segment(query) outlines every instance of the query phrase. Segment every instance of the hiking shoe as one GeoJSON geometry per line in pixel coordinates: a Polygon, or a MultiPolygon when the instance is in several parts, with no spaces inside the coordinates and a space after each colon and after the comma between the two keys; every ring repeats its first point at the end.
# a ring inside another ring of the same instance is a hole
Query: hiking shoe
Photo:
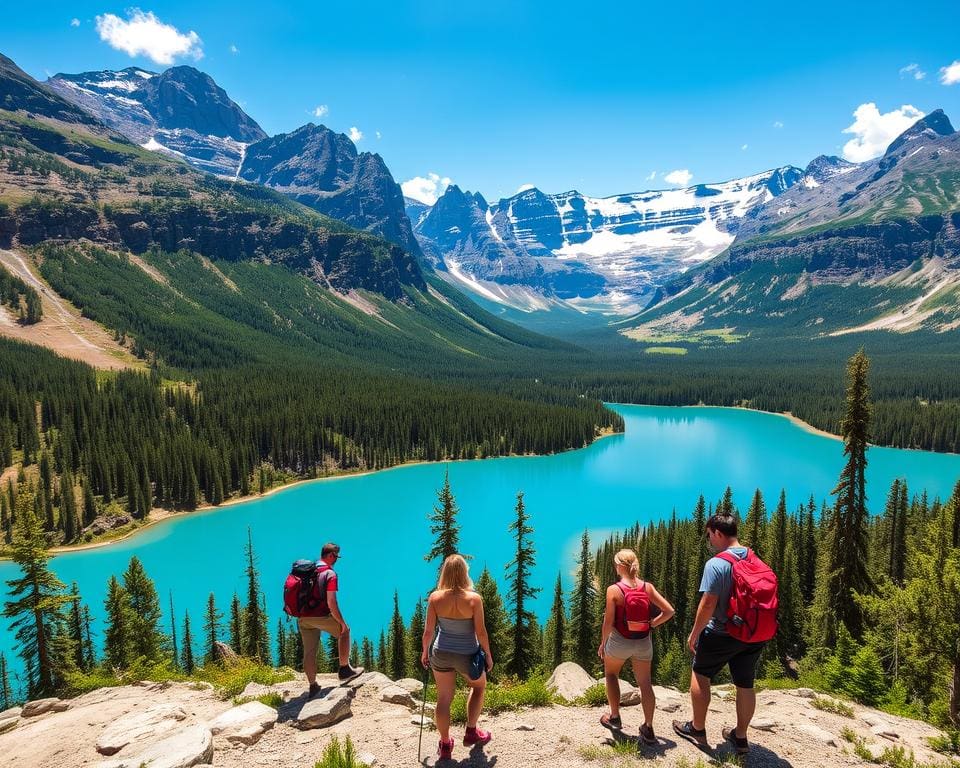
{"type": "Polygon", "coordinates": [[[354,679],[364,673],[364,667],[353,667],[349,664],[340,667],[338,671],[338,676],[340,683],[345,683],[354,679]]]}
{"type": "Polygon", "coordinates": [[[465,732],[463,742],[464,746],[485,745],[491,740],[492,735],[489,731],[485,731],[478,728],[470,728],[468,727],[465,732]]]}
{"type": "Polygon", "coordinates": [[[676,734],[689,741],[699,748],[704,749],[708,749],[709,747],[706,736],[706,729],[700,730],[695,729],[691,721],[679,721],[675,720],[671,723],[676,734]]]}
{"type": "Polygon", "coordinates": [[[452,737],[447,740],[440,740],[438,750],[438,758],[441,760],[451,760],[454,746],[454,741],[452,737]]]}
{"type": "Polygon", "coordinates": [[[608,713],[604,713],[600,719],[600,723],[603,727],[613,731],[622,731],[622,721],[619,715],[615,717],[608,713]]]}
{"type": "Polygon", "coordinates": [[[639,731],[639,737],[644,744],[651,745],[659,744],[652,727],[652,726],[645,724],[641,724],[639,731]]]}
{"type": "Polygon", "coordinates": [[[311,699],[315,696],[321,692],[322,688],[318,683],[315,682],[310,684],[308,691],[308,699],[311,699]]]}
{"type": "Polygon", "coordinates": [[[724,739],[729,741],[735,746],[737,755],[747,755],[750,749],[748,741],[746,737],[738,737],[734,728],[724,727],[722,730],[722,735],[724,739]]]}

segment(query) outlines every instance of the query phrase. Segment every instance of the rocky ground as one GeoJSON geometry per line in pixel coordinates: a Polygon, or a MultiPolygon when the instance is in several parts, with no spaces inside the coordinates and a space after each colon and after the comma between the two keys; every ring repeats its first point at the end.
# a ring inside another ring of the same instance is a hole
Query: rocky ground
{"type": "MultiPolygon", "coordinates": [[[[420,682],[411,679],[394,682],[379,673],[368,673],[347,687],[338,686],[334,676],[321,676],[323,695],[307,702],[303,677],[271,686],[249,684],[245,698],[276,692],[282,701],[277,709],[255,700],[237,706],[217,695],[206,683],[148,683],[99,690],[71,700],[45,699],[0,714],[0,768],[187,768],[209,764],[221,768],[293,767],[312,768],[333,736],[352,738],[367,765],[410,766],[417,762],[420,682]]],[[[658,687],[655,726],[660,744],[614,751],[611,735],[597,724],[602,709],[558,705],[482,717],[481,726],[493,731],[493,740],[484,750],[462,747],[462,725],[452,730],[457,742],[452,765],[479,766],[625,766],[649,759],[665,767],[724,763],[733,756],[729,746],[721,743],[720,727],[734,722],[733,696],[727,687],[716,688],[707,729],[713,749],[707,754],[673,735],[670,720],[688,717],[688,697],[678,691],[658,687]]],[[[851,704],[852,717],[815,708],[812,690],[761,691],[750,737],[753,749],[744,764],[753,767],[815,766],[822,768],[870,764],[854,753],[851,735],[861,740],[860,754],[879,756],[886,747],[901,747],[921,764],[946,760],[929,749],[926,739],[938,732],[925,724],[851,704]]],[[[580,694],[594,682],[580,667],[565,663],[554,673],[549,686],[567,698],[580,694]]],[[[642,720],[636,691],[624,684],[624,741],[633,739],[642,720]]],[[[423,764],[435,765],[436,733],[429,726],[423,733],[423,764]]]]}

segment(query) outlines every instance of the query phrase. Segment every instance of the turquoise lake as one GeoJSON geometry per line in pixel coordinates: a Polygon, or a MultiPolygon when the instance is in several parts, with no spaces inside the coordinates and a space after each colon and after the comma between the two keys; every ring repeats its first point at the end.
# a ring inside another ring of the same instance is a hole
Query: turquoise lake
{"type": "MultiPolygon", "coordinates": [[[[180,634],[184,610],[189,610],[195,637],[199,636],[207,595],[214,591],[219,609],[226,613],[234,591],[244,596],[244,550],[248,525],[252,531],[273,632],[282,613],[280,588],[293,559],[317,557],[326,539],[342,544],[340,603],[355,638],[376,637],[389,618],[395,588],[406,619],[437,573],[422,557],[432,543],[427,520],[447,468],[460,511],[462,549],[473,556],[471,570],[475,579],[487,564],[505,592],[504,568],[512,556],[509,532],[517,492],[522,489],[535,534],[537,584],[543,588],[536,606],[541,618],[547,613],[558,571],[568,585],[583,528],[595,539],[634,523],[667,518],[673,509],[687,517],[700,494],[715,504],[729,484],[738,507],[745,510],[756,487],[761,489],[770,510],[783,487],[791,512],[813,494],[818,503],[829,496],[843,462],[842,442],[806,430],[777,415],[736,409],[614,406],[626,419],[626,433],[602,439],[585,449],[544,457],[522,457],[405,466],[377,473],[308,482],[253,501],[167,520],[132,538],[101,548],[59,555],[52,562],[53,569],[66,584],[76,581],[95,618],[94,632],[100,635],[107,576],[122,573],[131,555],[138,555],[158,587],[165,613],[165,629],[169,632],[168,595],[172,589],[180,634]]],[[[868,501],[872,513],[881,512],[892,479],[906,478],[911,494],[926,490],[931,498],[947,498],[960,474],[960,456],[872,447],[868,452],[868,501]]],[[[0,620],[0,646],[15,669],[20,668],[6,620],[0,620]]],[[[0,581],[20,574],[9,560],[0,562],[0,581]]]]}

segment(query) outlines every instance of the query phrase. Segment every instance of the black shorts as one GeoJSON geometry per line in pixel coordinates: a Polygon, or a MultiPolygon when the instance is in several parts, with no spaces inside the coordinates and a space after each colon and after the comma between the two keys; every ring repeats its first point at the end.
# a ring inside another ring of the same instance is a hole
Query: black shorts
{"type": "Polygon", "coordinates": [[[708,678],[712,681],[725,665],[729,664],[730,673],[734,685],[741,688],[753,688],[757,665],[765,643],[747,643],[727,635],[704,629],[698,640],[692,666],[694,673],[708,678]]]}

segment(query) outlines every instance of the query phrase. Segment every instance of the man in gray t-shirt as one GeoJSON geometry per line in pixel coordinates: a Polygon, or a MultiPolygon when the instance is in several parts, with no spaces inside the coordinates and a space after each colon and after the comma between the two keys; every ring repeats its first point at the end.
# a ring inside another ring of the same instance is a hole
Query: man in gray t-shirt
{"type": "MultiPolygon", "coordinates": [[[[749,750],[746,734],[756,706],[755,692],[753,688],[756,669],[764,643],[747,643],[730,636],[726,629],[727,613],[732,585],[732,564],[715,556],[705,564],[700,586],[701,596],[692,630],[688,638],[688,646],[693,655],[690,690],[693,715],[690,721],[673,721],[674,732],[702,748],[708,747],[705,728],[706,717],[710,701],[712,680],[725,666],[729,666],[731,677],[736,687],[737,724],[735,729],[723,728],[723,737],[731,741],[740,755],[749,750]]],[[[737,520],[733,515],[717,513],[706,522],[706,533],[711,549],[718,553],[726,551],[741,559],[747,556],[748,549],[740,544],[737,538],[737,520]]]]}

